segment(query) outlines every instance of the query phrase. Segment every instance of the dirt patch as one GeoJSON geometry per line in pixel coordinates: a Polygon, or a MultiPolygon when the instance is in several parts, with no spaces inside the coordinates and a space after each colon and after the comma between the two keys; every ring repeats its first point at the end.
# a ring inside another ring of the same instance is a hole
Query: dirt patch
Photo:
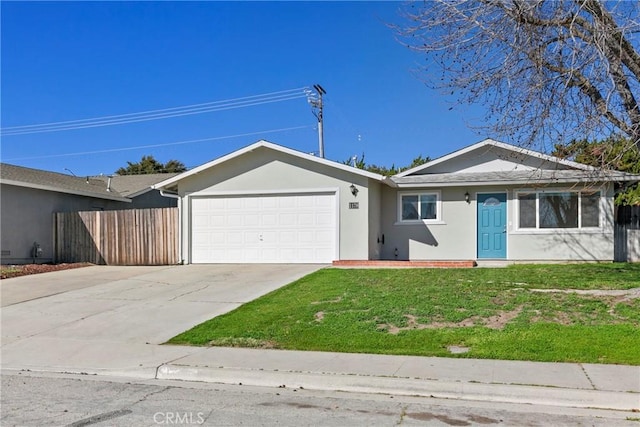
{"type": "Polygon", "coordinates": [[[320,312],[315,313],[314,318],[316,322],[321,322],[324,318],[324,312],[322,311],[318,311],[320,312]]]}
{"type": "MultiPolygon", "coordinates": [[[[599,289],[591,290],[580,290],[570,289],[566,290],[554,289],[531,289],[532,292],[545,293],[568,294],[573,294],[596,298],[601,301],[609,305],[608,313],[615,317],[616,306],[621,303],[633,303],[634,300],[640,299],[640,288],[631,288],[633,289],[619,290],[603,290],[599,289]]],[[[572,324],[572,321],[563,313],[557,313],[555,321],[557,323],[565,325],[572,324]]],[[[532,321],[538,320],[538,318],[533,318],[532,321]]]]}
{"type": "Polygon", "coordinates": [[[607,296],[616,297],[617,302],[621,302],[628,301],[640,298],[640,288],[631,288],[633,289],[619,290],[603,290],[599,289],[589,290],[567,289],[566,290],[556,289],[531,289],[530,292],[547,293],[556,293],[573,294],[589,296],[607,296]]]}
{"type": "Polygon", "coordinates": [[[514,310],[508,311],[501,311],[497,314],[488,318],[484,318],[479,316],[473,316],[458,322],[440,322],[422,323],[418,322],[417,317],[413,315],[405,314],[404,316],[407,320],[407,326],[403,327],[399,327],[393,324],[377,324],[378,329],[385,330],[389,333],[395,335],[402,331],[415,330],[472,327],[477,325],[484,326],[491,329],[503,330],[506,324],[518,316],[523,311],[523,306],[517,306],[514,310]]]}
{"type": "Polygon", "coordinates": [[[316,305],[326,303],[338,303],[342,301],[342,297],[341,296],[332,300],[318,301],[314,301],[309,304],[316,305]]]}
{"type": "Polygon", "coordinates": [[[213,347],[243,347],[247,348],[270,349],[278,349],[279,347],[276,341],[270,340],[262,340],[251,338],[245,338],[225,337],[223,338],[219,338],[209,341],[207,345],[213,347]]]}
{"type": "Polygon", "coordinates": [[[378,329],[386,329],[388,333],[395,335],[402,331],[409,330],[420,330],[429,328],[430,325],[426,324],[418,323],[416,316],[405,314],[404,317],[407,318],[407,327],[399,327],[393,324],[378,324],[378,329]]]}
{"type": "Polygon", "coordinates": [[[90,263],[63,263],[59,264],[38,264],[16,265],[2,265],[0,268],[0,279],[5,279],[27,275],[43,273],[85,267],[95,265],[90,263]]]}
{"type": "Polygon", "coordinates": [[[500,330],[504,329],[507,323],[515,318],[522,312],[523,308],[524,307],[520,306],[515,309],[510,311],[502,311],[495,315],[483,320],[485,326],[491,329],[495,329],[500,330]]]}

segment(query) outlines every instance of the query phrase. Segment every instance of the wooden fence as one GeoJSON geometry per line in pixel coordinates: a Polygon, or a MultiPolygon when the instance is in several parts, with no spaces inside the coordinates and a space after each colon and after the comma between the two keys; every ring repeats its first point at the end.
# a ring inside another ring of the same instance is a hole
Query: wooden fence
{"type": "Polygon", "coordinates": [[[614,228],[614,260],[620,262],[640,262],[640,206],[620,206],[616,208],[616,218],[614,228]]]}
{"type": "Polygon", "coordinates": [[[153,209],[141,209],[106,211],[95,211],[54,213],[54,262],[88,262],[96,264],[119,265],[170,265],[179,263],[178,208],[155,208],[153,209]]]}

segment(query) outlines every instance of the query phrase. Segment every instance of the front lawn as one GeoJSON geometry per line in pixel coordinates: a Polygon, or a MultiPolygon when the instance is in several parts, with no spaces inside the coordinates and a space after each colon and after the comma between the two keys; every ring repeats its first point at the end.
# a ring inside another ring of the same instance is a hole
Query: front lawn
{"type": "Polygon", "coordinates": [[[640,264],[583,264],[579,265],[519,265],[506,268],[447,269],[323,269],[222,316],[207,321],[171,339],[169,343],[180,344],[253,347],[325,351],[568,362],[640,364],[640,264]],[[453,347],[469,348],[467,353],[452,354],[453,347]]]}

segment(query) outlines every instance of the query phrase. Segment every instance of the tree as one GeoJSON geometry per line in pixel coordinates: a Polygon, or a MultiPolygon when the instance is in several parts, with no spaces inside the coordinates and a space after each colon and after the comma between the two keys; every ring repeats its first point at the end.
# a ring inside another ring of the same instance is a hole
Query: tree
{"type": "MultiPolygon", "coordinates": [[[[613,136],[600,141],[574,140],[565,145],[557,145],[552,153],[555,156],[572,160],[592,166],[608,169],[612,169],[635,174],[640,174],[640,150],[635,146],[629,147],[629,141],[623,137],[617,136],[613,136]]],[[[637,184],[621,192],[616,195],[616,204],[621,205],[633,205],[640,204],[640,185],[637,184]]]]}
{"type": "Polygon", "coordinates": [[[403,12],[409,24],[395,27],[401,40],[414,50],[426,55],[428,63],[422,71],[427,85],[443,90],[462,104],[483,103],[487,108],[485,123],[476,127],[521,145],[536,145],[545,152],[555,144],[582,138],[600,138],[619,132],[626,136],[628,144],[640,147],[640,109],[637,104],[640,90],[640,1],[561,0],[433,0],[410,4],[403,12]]]}
{"type": "Polygon", "coordinates": [[[131,162],[127,161],[127,167],[120,167],[115,173],[119,175],[129,175],[144,174],[161,173],[182,172],[186,171],[186,167],[182,162],[175,160],[169,160],[165,165],[158,161],[153,156],[149,155],[147,156],[142,156],[141,162],[131,162]]]}
{"type": "Polygon", "coordinates": [[[411,168],[421,165],[430,161],[430,157],[420,155],[412,160],[411,165],[404,167],[396,168],[395,163],[390,167],[376,165],[374,164],[367,164],[365,161],[365,154],[363,153],[361,157],[357,157],[341,162],[344,164],[353,165],[357,168],[365,170],[385,176],[391,176],[411,168]]]}

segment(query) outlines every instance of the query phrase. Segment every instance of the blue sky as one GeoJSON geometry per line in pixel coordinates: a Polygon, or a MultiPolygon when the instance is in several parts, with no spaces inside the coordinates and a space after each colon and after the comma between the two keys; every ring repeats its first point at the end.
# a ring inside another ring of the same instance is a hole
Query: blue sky
{"type": "MultiPolygon", "coordinates": [[[[406,165],[419,154],[434,158],[484,139],[466,126],[481,117],[482,109],[453,106],[451,100],[425,86],[413,72],[425,59],[400,44],[388,24],[401,22],[399,2],[13,2],[1,2],[2,62],[2,128],[126,114],[264,94],[321,84],[325,89],[325,152],[328,159],[341,161],[364,152],[368,163],[406,165]]],[[[316,120],[305,97],[243,108],[111,126],[52,132],[2,136],[0,156],[3,162],[82,176],[109,173],[148,154],[163,162],[176,158],[191,168],[263,138],[305,152],[318,151],[316,120]],[[207,141],[173,144],[202,139],[207,141]]]]}

